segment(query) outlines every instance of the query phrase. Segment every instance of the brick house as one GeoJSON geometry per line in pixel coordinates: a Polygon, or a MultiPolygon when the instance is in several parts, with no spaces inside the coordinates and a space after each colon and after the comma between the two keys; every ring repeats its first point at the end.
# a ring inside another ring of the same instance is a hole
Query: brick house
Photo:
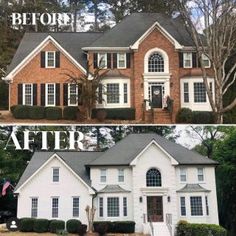
{"type": "MultiPolygon", "coordinates": [[[[113,28],[104,33],[26,33],[23,38],[10,65],[6,76],[4,80],[10,82],[9,91],[9,106],[18,104],[50,106],[80,106],[78,97],[80,93],[77,85],[68,83],[68,79],[65,75],[66,71],[78,76],[87,73],[88,64],[91,74],[96,67],[100,67],[107,72],[102,80],[101,90],[105,88],[106,92],[99,91],[103,99],[97,104],[97,108],[134,108],[136,121],[146,120],[151,123],[170,123],[175,121],[176,114],[180,108],[184,107],[200,111],[211,111],[211,107],[207,97],[198,60],[195,53],[192,40],[179,19],[171,19],[163,14],[151,13],[135,13],[125,18],[113,28]],[[166,100],[168,96],[173,100],[173,109],[168,111],[166,100]]],[[[214,80],[211,75],[211,64],[207,57],[202,58],[207,69],[209,85],[214,92],[214,80]]]]}

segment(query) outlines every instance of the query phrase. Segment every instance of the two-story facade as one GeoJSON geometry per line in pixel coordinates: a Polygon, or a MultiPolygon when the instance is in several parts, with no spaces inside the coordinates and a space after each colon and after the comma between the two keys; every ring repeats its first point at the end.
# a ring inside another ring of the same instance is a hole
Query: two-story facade
{"type": "MultiPolygon", "coordinates": [[[[126,17],[116,26],[104,33],[26,33],[14,57],[4,80],[10,83],[9,91],[10,97],[9,106],[18,104],[52,106],[73,106],[80,105],[80,99],[76,99],[82,91],[76,85],[68,83],[68,74],[79,77],[87,74],[87,70],[92,74],[97,67],[107,71],[104,75],[100,92],[101,96],[97,104],[97,108],[134,108],[136,113],[135,119],[139,121],[147,119],[152,107],[157,115],[162,113],[167,106],[167,96],[173,100],[173,109],[168,120],[163,120],[163,123],[174,122],[176,114],[181,107],[185,107],[200,111],[212,111],[209,103],[202,77],[202,74],[192,41],[184,26],[178,18],[172,19],[162,14],[152,13],[136,13],[126,17]]],[[[209,85],[214,95],[215,84],[212,77],[210,61],[204,55],[202,59],[207,70],[209,85]]]]}
{"type": "Polygon", "coordinates": [[[176,225],[180,220],[187,220],[188,222],[218,224],[218,214],[215,177],[215,170],[216,162],[198,154],[155,134],[131,134],[106,151],[102,152],[36,152],[33,156],[15,189],[15,193],[18,197],[18,204],[17,217],[30,217],[67,220],[73,218],[78,219],[87,224],[85,209],[87,205],[96,207],[95,221],[122,221],[131,220],[136,222],[136,232],[150,233],[152,224],[155,231],[154,235],[170,236],[174,233],[176,225]]]}

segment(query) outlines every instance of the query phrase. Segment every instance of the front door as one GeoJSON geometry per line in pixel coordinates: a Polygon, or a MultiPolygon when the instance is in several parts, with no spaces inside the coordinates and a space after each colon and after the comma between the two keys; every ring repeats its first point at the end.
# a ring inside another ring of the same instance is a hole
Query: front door
{"type": "Polygon", "coordinates": [[[158,85],[153,86],[151,87],[152,89],[152,108],[162,108],[162,86],[158,85]]]}
{"type": "Polygon", "coordinates": [[[147,199],[147,209],[148,221],[155,222],[163,222],[163,200],[162,196],[148,196],[147,199]]]}

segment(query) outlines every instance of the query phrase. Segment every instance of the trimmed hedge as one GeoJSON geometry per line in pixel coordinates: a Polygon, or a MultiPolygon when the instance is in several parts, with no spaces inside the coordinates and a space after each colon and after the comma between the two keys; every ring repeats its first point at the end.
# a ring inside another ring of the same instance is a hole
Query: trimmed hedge
{"type": "Polygon", "coordinates": [[[49,224],[49,220],[45,219],[35,219],[33,227],[33,231],[39,233],[41,233],[48,232],[49,224]]]}
{"type": "Polygon", "coordinates": [[[86,234],[87,230],[87,225],[83,224],[81,224],[78,229],[78,232],[79,236],[84,236],[86,234]]]}
{"type": "Polygon", "coordinates": [[[49,232],[54,233],[58,233],[56,232],[61,231],[65,229],[65,221],[61,220],[51,220],[49,226],[49,232]]]}
{"type": "Polygon", "coordinates": [[[29,117],[27,118],[32,119],[44,119],[45,117],[45,107],[39,106],[31,106],[33,107],[29,107],[29,114],[28,112],[29,117]]]}
{"type": "Polygon", "coordinates": [[[65,107],[63,111],[63,118],[67,120],[76,120],[77,118],[77,112],[79,111],[78,108],[79,107],[72,107],[68,106],[70,107],[65,107]]]}
{"type": "Polygon", "coordinates": [[[16,106],[12,106],[11,109],[12,113],[14,118],[19,119],[25,119],[29,118],[29,110],[30,106],[22,105],[18,105],[16,106]]]}
{"type": "Polygon", "coordinates": [[[179,123],[192,123],[193,115],[192,110],[188,108],[181,108],[178,112],[176,116],[176,122],[179,123]]]}
{"type": "Polygon", "coordinates": [[[66,228],[69,233],[78,233],[79,227],[81,226],[81,222],[80,221],[75,219],[70,219],[72,220],[68,220],[66,223],[66,228]]]}
{"type": "Polygon", "coordinates": [[[62,108],[58,107],[46,107],[45,110],[45,118],[49,120],[57,120],[62,119],[62,108]]]}
{"type": "Polygon", "coordinates": [[[33,230],[35,219],[33,218],[22,218],[20,219],[20,223],[19,230],[22,232],[33,232],[33,230]]]}
{"type": "Polygon", "coordinates": [[[135,120],[135,109],[133,108],[115,108],[113,109],[93,109],[92,112],[92,118],[96,118],[97,116],[97,112],[100,110],[105,110],[107,113],[106,119],[119,120],[135,120]]]}
{"type": "Polygon", "coordinates": [[[177,227],[177,236],[227,236],[227,231],[222,227],[218,225],[208,224],[191,224],[184,221],[180,221],[177,227]]]}

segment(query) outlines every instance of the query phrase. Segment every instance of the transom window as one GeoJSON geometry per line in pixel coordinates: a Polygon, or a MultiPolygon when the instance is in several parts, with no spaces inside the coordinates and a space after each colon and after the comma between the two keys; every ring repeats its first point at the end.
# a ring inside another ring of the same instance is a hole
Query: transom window
{"type": "Polygon", "coordinates": [[[199,168],[197,169],[198,173],[198,181],[202,182],[203,180],[204,182],[204,169],[203,168],[199,168]]]}
{"type": "Polygon", "coordinates": [[[126,68],[126,53],[118,53],[117,56],[118,67],[119,69],[123,69],[126,68]]]}
{"type": "Polygon", "coordinates": [[[202,216],[203,214],[202,201],[202,197],[190,197],[191,213],[192,216],[202,216]]]}
{"type": "Polygon", "coordinates": [[[31,201],[31,216],[32,218],[36,218],[38,215],[38,198],[32,198],[31,201]]]}
{"type": "Polygon", "coordinates": [[[58,218],[58,212],[59,202],[59,198],[55,197],[56,198],[52,198],[52,218],[58,218]]]}
{"type": "Polygon", "coordinates": [[[79,197],[73,197],[73,217],[79,217],[79,197]]]}
{"type": "Polygon", "coordinates": [[[59,168],[53,168],[53,182],[59,182],[59,168]]]}
{"type": "Polygon", "coordinates": [[[52,51],[48,51],[47,53],[46,51],[46,67],[49,68],[55,68],[55,57],[56,53],[52,51]]]}
{"type": "Polygon", "coordinates": [[[119,83],[109,83],[111,84],[107,84],[107,103],[110,104],[115,104],[113,103],[117,104],[120,103],[120,90],[119,83]]]}
{"type": "Polygon", "coordinates": [[[98,56],[98,64],[99,68],[104,69],[108,68],[107,67],[107,54],[105,53],[99,53],[98,56]]]}
{"type": "Polygon", "coordinates": [[[192,68],[192,53],[185,53],[183,54],[184,64],[184,68],[192,68]]]}
{"type": "Polygon", "coordinates": [[[154,53],[149,57],[148,64],[148,72],[164,72],[164,60],[163,56],[159,53],[156,52],[154,53]]]}
{"type": "Polygon", "coordinates": [[[69,106],[74,106],[78,105],[78,85],[76,84],[69,84],[68,87],[68,102],[69,106]]]}
{"type": "Polygon", "coordinates": [[[31,84],[23,84],[23,105],[29,105],[29,106],[33,105],[33,85],[31,84]]]}
{"type": "Polygon", "coordinates": [[[201,82],[195,82],[194,85],[194,102],[197,103],[205,103],[206,101],[206,93],[205,84],[201,82]]]}
{"type": "Polygon", "coordinates": [[[46,84],[46,105],[49,106],[55,106],[55,99],[56,93],[55,88],[55,84],[46,84]]]}
{"type": "Polygon", "coordinates": [[[117,197],[108,197],[107,200],[107,216],[110,217],[119,217],[120,213],[119,212],[119,198],[117,197]]]}
{"type": "Polygon", "coordinates": [[[153,168],[149,170],[146,175],[146,185],[149,187],[160,187],[162,185],[161,180],[161,173],[159,172],[160,171],[154,168],[153,168]]]}

